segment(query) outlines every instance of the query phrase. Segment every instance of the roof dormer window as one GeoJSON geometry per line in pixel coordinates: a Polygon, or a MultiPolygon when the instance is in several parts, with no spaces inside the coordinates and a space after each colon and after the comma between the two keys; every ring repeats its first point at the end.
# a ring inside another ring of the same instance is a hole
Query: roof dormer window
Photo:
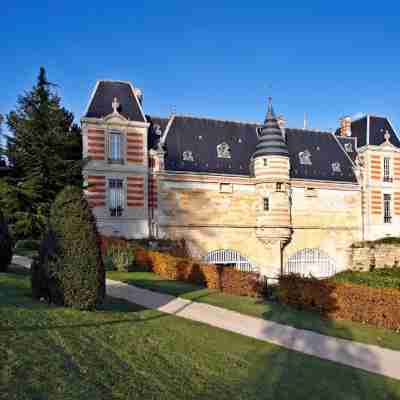
{"type": "Polygon", "coordinates": [[[218,158],[222,158],[229,159],[231,158],[231,150],[229,145],[225,142],[221,143],[222,144],[217,145],[217,154],[218,158]]]}
{"type": "Polygon", "coordinates": [[[353,152],[353,150],[352,143],[345,143],[344,146],[346,152],[353,152]]]}
{"type": "Polygon", "coordinates": [[[299,158],[300,164],[305,165],[312,165],[311,156],[310,152],[308,150],[304,150],[306,151],[301,152],[298,154],[299,158]]]}
{"type": "Polygon", "coordinates": [[[188,161],[193,162],[194,160],[194,159],[192,151],[188,150],[186,150],[185,152],[184,150],[182,157],[183,161],[188,161]]]}
{"type": "Polygon", "coordinates": [[[332,172],[336,173],[340,173],[341,171],[341,164],[339,162],[335,162],[331,164],[332,170],[332,172]]]}

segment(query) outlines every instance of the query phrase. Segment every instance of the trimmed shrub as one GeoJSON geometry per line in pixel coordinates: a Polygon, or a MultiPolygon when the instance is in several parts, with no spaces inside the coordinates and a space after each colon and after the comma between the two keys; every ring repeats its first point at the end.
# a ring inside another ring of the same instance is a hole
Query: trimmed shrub
{"type": "Polygon", "coordinates": [[[396,266],[392,268],[388,268],[374,269],[370,271],[358,271],[348,270],[341,272],[330,278],[331,281],[339,283],[347,283],[372,287],[379,288],[391,288],[400,289],[400,269],[396,266]]]}
{"type": "Polygon", "coordinates": [[[190,258],[176,257],[170,254],[146,250],[142,248],[135,249],[135,262],[166,279],[186,281],[199,285],[218,290],[231,294],[245,296],[257,296],[261,294],[264,289],[259,274],[255,273],[242,272],[230,267],[217,266],[209,264],[204,264],[190,258]]]}
{"type": "Polygon", "coordinates": [[[285,303],[300,309],[306,309],[312,311],[316,311],[326,317],[337,319],[344,319],[368,324],[389,329],[400,330],[400,290],[396,289],[380,288],[375,288],[350,284],[340,283],[336,283],[329,280],[319,280],[315,278],[307,278],[294,274],[280,277],[280,283],[278,295],[281,302],[285,303]]]}
{"type": "Polygon", "coordinates": [[[32,269],[32,290],[35,298],[43,297],[56,304],[82,309],[93,309],[104,300],[105,292],[105,271],[101,255],[95,220],[81,190],[74,187],[66,187],[57,197],[51,208],[49,225],[50,227],[41,245],[38,258],[34,261],[32,269]]]}
{"type": "Polygon", "coordinates": [[[15,246],[15,250],[23,250],[34,251],[38,251],[40,247],[40,242],[39,240],[31,239],[22,239],[24,240],[19,240],[17,241],[15,246]]]}
{"type": "Polygon", "coordinates": [[[6,272],[10,264],[12,259],[13,249],[13,242],[10,234],[8,228],[6,221],[1,211],[0,212],[0,272],[6,272]]]}

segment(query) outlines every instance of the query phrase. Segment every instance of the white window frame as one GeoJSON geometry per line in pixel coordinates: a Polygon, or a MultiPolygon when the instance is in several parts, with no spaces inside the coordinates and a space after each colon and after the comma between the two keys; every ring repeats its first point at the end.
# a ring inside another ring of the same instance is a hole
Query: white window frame
{"type": "Polygon", "coordinates": [[[123,178],[116,176],[109,176],[111,177],[107,177],[107,205],[108,215],[113,218],[119,218],[124,217],[127,207],[127,182],[125,178],[123,178]],[[121,215],[112,215],[111,212],[111,192],[110,181],[111,181],[114,180],[122,181],[122,210],[121,215]]]}
{"type": "Polygon", "coordinates": [[[123,164],[125,161],[125,154],[126,144],[125,135],[123,131],[115,129],[110,129],[107,131],[106,142],[106,154],[107,162],[110,164],[123,164]],[[112,154],[112,137],[116,135],[119,135],[120,139],[120,150],[119,148],[120,157],[119,159],[115,159],[111,158],[112,154]]]}
{"type": "Polygon", "coordinates": [[[392,182],[391,169],[391,163],[392,165],[391,157],[383,157],[383,181],[386,182],[392,182]]]}

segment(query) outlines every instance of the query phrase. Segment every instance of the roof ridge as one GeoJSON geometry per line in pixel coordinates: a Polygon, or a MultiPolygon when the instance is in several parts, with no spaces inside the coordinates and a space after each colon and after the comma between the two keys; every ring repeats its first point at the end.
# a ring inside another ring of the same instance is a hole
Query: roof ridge
{"type": "Polygon", "coordinates": [[[220,122],[228,122],[245,125],[255,125],[260,126],[263,124],[259,122],[242,121],[226,119],[207,117],[203,116],[199,116],[187,114],[175,114],[175,117],[182,118],[202,119],[205,120],[220,122]]]}
{"type": "Polygon", "coordinates": [[[294,130],[306,132],[319,133],[327,134],[331,134],[335,133],[333,131],[317,129],[315,128],[309,128],[303,129],[305,128],[299,128],[285,127],[284,130],[294,130]]]}

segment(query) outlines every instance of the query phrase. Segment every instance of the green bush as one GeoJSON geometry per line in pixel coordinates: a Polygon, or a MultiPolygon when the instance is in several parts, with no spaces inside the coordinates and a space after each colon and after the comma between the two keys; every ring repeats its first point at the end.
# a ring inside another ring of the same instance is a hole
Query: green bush
{"type": "Polygon", "coordinates": [[[377,288],[393,288],[400,289],[400,268],[383,268],[379,269],[377,268],[367,272],[361,271],[354,271],[348,270],[337,274],[331,278],[331,281],[339,283],[348,283],[372,287],[377,288]]]}
{"type": "Polygon", "coordinates": [[[40,247],[40,242],[39,240],[31,239],[25,239],[23,240],[18,240],[15,246],[15,250],[38,251],[40,247]]]}
{"type": "Polygon", "coordinates": [[[80,188],[66,187],[57,197],[51,208],[49,229],[40,247],[39,256],[33,263],[32,272],[32,291],[35,298],[45,298],[56,304],[68,306],[80,309],[93,309],[104,300],[105,292],[105,270],[101,256],[95,220],[80,188]]]}
{"type": "Polygon", "coordinates": [[[128,272],[133,265],[135,258],[134,254],[134,250],[128,246],[124,246],[126,247],[115,245],[111,245],[108,250],[106,256],[107,264],[112,263],[112,269],[122,272],[128,272]]]}
{"type": "Polygon", "coordinates": [[[1,211],[0,212],[0,272],[6,272],[11,262],[12,258],[13,242],[9,232],[7,223],[1,211]]]}

